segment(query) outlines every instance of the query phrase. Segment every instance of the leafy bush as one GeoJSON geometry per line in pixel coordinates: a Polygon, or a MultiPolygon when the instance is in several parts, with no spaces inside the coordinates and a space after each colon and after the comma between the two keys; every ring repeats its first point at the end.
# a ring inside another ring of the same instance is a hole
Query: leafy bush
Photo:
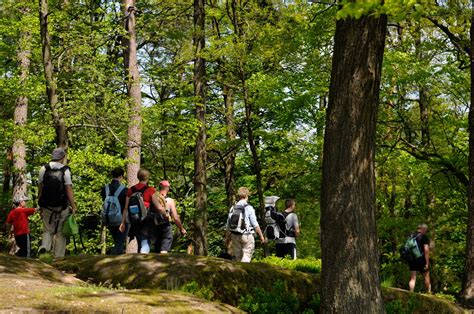
{"type": "Polygon", "coordinates": [[[309,257],[302,259],[298,259],[294,260],[287,258],[282,258],[274,256],[270,256],[268,257],[253,261],[266,263],[288,269],[295,270],[308,273],[320,273],[321,269],[321,260],[313,257],[309,257]]]}
{"type": "Polygon", "coordinates": [[[192,281],[187,283],[180,288],[181,291],[187,292],[207,300],[213,300],[214,298],[214,292],[213,292],[211,287],[207,286],[205,286],[201,287],[196,281],[192,281]]]}
{"type": "Polygon", "coordinates": [[[239,301],[239,308],[250,313],[293,313],[298,312],[298,306],[299,308],[298,300],[295,294],[289,293],[287,286],[283,281],[279,280],[275,284],[272,290],[268,291],[261,288],[254,288],[252,293],[241,297],[239,301]]]}

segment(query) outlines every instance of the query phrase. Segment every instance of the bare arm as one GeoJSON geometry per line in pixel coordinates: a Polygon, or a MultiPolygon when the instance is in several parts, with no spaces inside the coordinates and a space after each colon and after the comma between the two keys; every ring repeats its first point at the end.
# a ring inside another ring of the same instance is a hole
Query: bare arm
{"type": "Polygon", "coordinates": [[[295,226],[295,236],[297,237],[301,236],[299,235],[301,234],[299,225],[295,226]]]}
{"type": "Polygon", "coordinates": [[[181,222],[178,214],[177,213],[175,202],[174,200],[170,199],[170,205],[171,213],[170,213],[173,220],[179,229],[182,235],[184,235],[187,233],[181,222]]]}
{"type": "Polygon", "coordinates": [[[119,227],[119,230],[123,233],[125,231],[126,219],[128,212],[129,197],[127,196],[125,200],[125,203],[122,216],[122,222],[119,227]]]}
{"type": "Polygon", "coordinates": [[[72,212],[73,214],[75,213],[77,209],[75,200],[74,195],[73,188],[72,190],[72,185],[65,185],[65,188],[66,194],[70,203],[72,212]]]}
{"type": "Polygon", "coordinates": [[[428,244],[424,244],[423,249],[424,247],[424,253],[426,265],[426,268],[430,267],[429,266],[429,246],[428,244]]]}
{"type": "Polygon", "coordinates": [[[257,233],[259,236],[262,243],[265,243],[266,241],[266,239],[264,237],[260,227],[258,226],[257,226],[254,228],[257,233]]]}

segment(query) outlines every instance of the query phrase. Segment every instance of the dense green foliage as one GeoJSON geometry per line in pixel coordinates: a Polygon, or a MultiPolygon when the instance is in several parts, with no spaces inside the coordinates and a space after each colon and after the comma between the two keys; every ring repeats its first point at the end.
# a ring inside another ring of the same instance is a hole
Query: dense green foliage
{"type": "MultiPolygon", "coordinates": [[[[236,31],[233,12],[225,1],[210,1],[206,7],[206,46],[207,76],[209,255],[217,256],[225,250],[223,229],[227,214],[224,161],[231,151],[236,153],[235,168],[236,186],[247,186],[256,193],[256,181],[251,153],[248,147],[243,85],[238,71],[246,72],[247,99],[253,106],[251,127],[255,135],[262,170],[264,194],[295,198],[302,230],[298,245],[298,257],[305,258],[295,262],[268,257],[263,261],[297,270],[319,272],[319,203],[323,138],[337,7],[329,4],[300,1],[285,6],[280,0],[263,7],[260,1],[248,1],[235,7],[241,33],[236,31]],[[236,138],[230,141],[226,135],[224,87],[232,89],[236,138]]],[[[387,1],[381,12],[389,13],[391,20],[386,45],[378,121],[377,154],[377,214],[381,256],[382,280],[406,289],[408,278],[408,267],[399,261],[398,248],[408,234],[422,221],[430,226],[429,237],[433,240],[432,257],[433,290],[456,295],[460,291],[465,247],[467,154],[467,111],[469,100],[468,60],[431,20],[447,25],[462,42],[468,40],[469,16],[465,1],[444,1],[438,6],[421,1],[387,1]]],[[[128,114],[121,39],[125,32],[118,2],[100,0],[75,2],[51,0],[49,25],[52,36],[53,59],[61,112],[65,117],[70,143],[68,158],[71,167],[86,253],[100,253],[100,228],[96,218],[101,206],[99,190],[109,179],[108,172],[115,167],[125,165],[128,114]]],[[[137,30],[143,103],[143,131],[142,166],[151,171],[154,186],[163,178],[168,179],[188,232],[193,230],[193,153],[197,124],[194,118],[192,23],[192,0],[147,0],[138,2],[137,30]]],[[[13,134],[20,134],[27,146],[27,165],[31,206],[35,206],[38,171],[55,146],[55,133],[45,91],[36,3],[7,0],[0,3],[0,131],[0,184],[3,188],[0,218],[2,223],[10,208],[11,190],[11,161],[7,157],[13,142],[13,134]],[[20,31],[31,31],[31,63],[27,84],[19,85],[17,54],[20,31]],[[27,128],[21,130],[12,121],[16,98],[24,94],[29,100],[27,128]]],[[[378,1],[366,1],[365,7],[346,7],[338,16],[357,16],[378,6],[378,1]]],[[[42,227],[37,215],[31,218],[33,250],[37,249],[42,227]]],[[[174,251],[184,251],[190,239],[179,238],[174,251]]],[[[249,201],[257,208],[258,200],[254,193],[249,201]]],[[[263,249],[258,245],[256,257],[264,257],[263,249]]],[[[272,296],[257,292],[262,300],[272,296]]],[[[69,253],[74,255],[73,244],[68,244],[69,253]]],[[[279,210],[284,208],[282,199],[278,204],[279,210]]],[[[1,242],[5,248],[6,237],[1,242]]]]}

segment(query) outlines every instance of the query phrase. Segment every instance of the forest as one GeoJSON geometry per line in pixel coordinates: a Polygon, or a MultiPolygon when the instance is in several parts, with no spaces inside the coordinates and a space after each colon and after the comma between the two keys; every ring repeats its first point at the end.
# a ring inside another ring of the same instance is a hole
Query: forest
{"type": "MultiPolygon", "coordinates": [[[[38,169],[49,160],[54,147],[66,148],[84,244],[82,254],[105,254],[112,241],[109,234],[105,245],[98,215],[102,205],[100,190],[110,179],[110,171],[118,166],[126,170],[127,185],[134,185],[139,168],[151,171],[151,186],[168,179],[180,216],[189,236],[176,236],[173,252],[186,252],[191,242],[195,255],[218,256],[225,251],[225,226],[229,209],[235,203],[237,187],[248,186],[259,223],[264,224],[264,196],[279,195],[278,209],[283,211],[285,198],[294,198],[302,232],[297,240],[298,258],[309,263],[322,263],[322,287],[357,277],[355,273],[365,268],[366,278],[357,284],[365,293],[335,284],[321,300],[323,312],[350,312],[347,301],[356,296],[363,298],[358,307],[366,312],[381,312],[381,303],[370,298],[380,299],[380,285],[408,289],[409,267],[400,260],[399,248],[420,223],[429,225],[432,291],[445,299],[474,303],[474,114],[471,76],[474,44],[472,7],[468,0],[341,0],[337,1],[273,0],[37,0],[4,0],[0,2],[0,193],[0,226],[4,223],[15,195],[29,194],[31,206],[37,207],[38,169]]],[[[39,216],[31,216],[32,250],[38,249],[42,227],[39,216]]],[[[274,242],[264,246],[257,240],[254,259],[261,260],[274,252],[274,242]]],[[[8,251],[9,238],[3,233],[0,243],[1,252],[8,251]]],[[[75,255],[72,242],[68,244],[69,255],[75,255]]],[[[416,290],[424,290],[419,277],[416,290]]]]}

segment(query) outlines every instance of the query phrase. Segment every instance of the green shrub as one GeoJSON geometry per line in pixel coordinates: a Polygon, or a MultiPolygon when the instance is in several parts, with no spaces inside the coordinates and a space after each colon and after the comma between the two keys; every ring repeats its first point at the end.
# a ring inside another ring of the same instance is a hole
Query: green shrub
{"type": "Polygon", "coordinates": [[[298,259],[294,260],[287,258],[282,258],[274,256],[271,256],[257,260],[253,260],[257,262],[261,262],[277,266],[288,269],[295,270],[308,273],[320,273],[321,269],[321,260],[312,257],[308,257],[303,259],[298,259]]]}
{"type": "Polygon", "coordinates": [[[275,284],[272,290],[268,291],[261,288],[254,288],[251,294],[247,294],[239,299],[238,307],[243,310],[250,313],[291,313],[300,312],[299,307],[298,300],[295,294],[289,293],[286,285],[283,281],[279,280],[275,284]]]}
{"type": "Polygon", "coordinates": [[[211,287],[207,286],[205,286],[201,287],[196,281],[192,281],[187,283],[180,288],[181,291],[187,292],[207,300],[213,300],[214,298],[214,294],[211,287]]]}

